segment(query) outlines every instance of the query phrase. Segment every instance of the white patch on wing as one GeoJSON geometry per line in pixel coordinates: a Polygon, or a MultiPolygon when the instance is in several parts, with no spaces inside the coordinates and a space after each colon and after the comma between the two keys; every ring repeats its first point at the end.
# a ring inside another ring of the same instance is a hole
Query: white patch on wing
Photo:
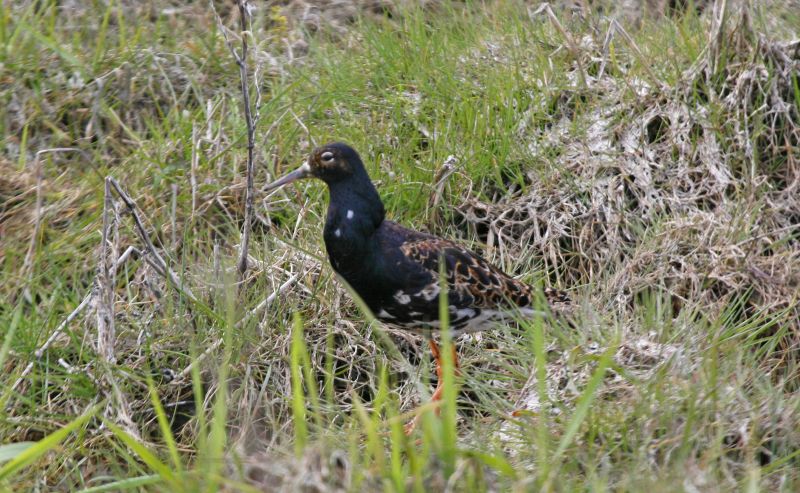
{"type": "Polygon", "coordinates": [[[381,309],[378,313],[377,316],[380,318],[390,318],[392,319],[397,318],[388,313],[385,309],[381,309]]]}
{"type": "Polygon", "coordinates": [[[334,233],[337,238],[340,237],[341,237],[341,231],[338,227],[334,232],[334,233]]]}
{"type": "Polygon", "coordinates": [[[352,210],[348,210],[346,216],[347,219],[350,220],[354,217],[354,212],[352,210]]]}
{"type": "Polygon", "coordinates": [[[474,317],[476,313],[474,309],[470,308],[463,308],[456,311],[456,319],[460,319],[465,317],[470,318],[474,317]]]}
{"type": "Polygon", "coordinates": [[[399,304],[404,305],[409,304],[411,300],[410,296],[403,291],[399,290],[394,294],[394,298],[399,304]]]}
{"type": "Polygon", "coordinates": [[[431,301],[437,297],[440,291],[440,287],[438,283],[433,283],[428,285],[422,290],[415,294],[416,297],[420,297],[426,301],[431,301]]]}

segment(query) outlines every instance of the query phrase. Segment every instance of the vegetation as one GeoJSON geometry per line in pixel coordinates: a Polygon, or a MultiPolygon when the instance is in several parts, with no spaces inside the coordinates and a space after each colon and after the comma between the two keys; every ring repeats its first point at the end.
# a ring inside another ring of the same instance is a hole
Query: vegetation
{"type": "Polygon", "coordinates": [[[506,490],[797,491],[800,487],[800,109],[800,9],[791,2],[700,2],[627,19],[602,1],[582,8],[535,8],[520,2],[356,3],[257,5],[250,34],[251,97],[259,100],[255,152],[256,188],[300,163],[314,145],[341,139],[360,151],[393,219],[460,241],[527,282],[569,290],[575,306],[568,318],[539,318],[453,341],[461,357],[462,376],[445,371],[446,395],[439,417],[426,401],[436,377],[422,337],[380,327],[336,279],[325,257],[321,234],[327,200],[323,184],[307,182],[267,194],[257,192],[247,275],[239,282],[237,264],[244,215],[247,134],[238,69],[220,29],[239,47],[238,9],[218,1],[219,23],[206,3],[6,1],[0,8],[0,277],[0,490],[161,491],[370,491],[506,490]],[[402,426],[418,412],[424,413],[420,428],[407,438],[402,426]]]}

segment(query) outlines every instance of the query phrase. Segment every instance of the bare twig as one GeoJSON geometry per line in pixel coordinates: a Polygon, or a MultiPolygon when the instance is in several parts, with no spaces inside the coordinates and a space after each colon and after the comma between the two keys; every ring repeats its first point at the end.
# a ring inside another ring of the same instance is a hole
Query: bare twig
{"type": "MultiPolygon", "coordinates": [[[[241,320],[236,325],[238,328],[245,324],[250,319],[254,317],[260,312],[264,310],[274,301],[276,297],[284,291],[300,277],[300,274],[294,274],[274,292],[254,308],[241,320]]],[[[262,330],[263,332],[263,325],[262,330]]]]}
{"type": "MultiPolygon", "coordinates": [[[[191,216],[193,219],[197,206],[197,180],[196,175],[198,164],[198,146],[199,144],[197,134],[197,129],[195,125],[193,125],[192,132],[192,148],[191,152],[190,175],[191,197],[191,216]]],[[[209,124],[208,128],[210,128],[209,124]]]]}
{"type": "Polygon", "coordinates": [[[113,363],[115,359],[114,354],[114,342],[115,336],[113,303],[114,299],[113,291],[115,272],[111,273],[109,256],[114,254],[109,252],[111,240],[109,236],[110,230],[115,227],[115,218],[112,219],[113,207],[110,178],[106,178],[105,184],[103,220],[100,261],[98,266],[96,279],[98,292],[96,299],[97,335],[97,351],[106,362],[113,363]]]}
{"type": "Polygon", "coordinates": [[[608,27],[604,40],[602,48],[602,53],[603,57],[599,68],[597,78],[600,79],[604,78],[606,65],[608,64],[610,52],[611,42],[614,38],[615,30],[614,24],[615,23],[611,22],[608,27]]]}
{"type": "Polygon", "coordinates": [[[256,122],[251,112],[251,106],[249,88],[249,81],[247,61],[248,49],[247,36],[253,34],[250,30],[250,6],[247,0],[236,0],[240,13],[241,39],[241,56],[236,60],[239,67],[247,131],[248,144],[247,149],[246,186],[245,213],[241,246],[238,267],[240,280],[244,278],[248,266],[247,259],[250,238],[253,209],[254,183],[254,175],[255,171],[254,164],[255,126],[256,122]]]}
{"type": "Polygon", "coordinates": [[[248,36],[252,36],[251,23],[251,12],[254,7],[246,0],[236,0],[240,19],[240,29],[241,53],[237,52],[227,35],[227,31],[212,2],[210,4],[226,44],[239,68],[241,89],[247,129],[248,144],[247,149],[245,213],[239,259],[237,264],[240,280],[244,279],[248,266],[247,261],[253,213],[254,181],[255,168],[254,161],[255,135],[255,127],[260,115],[258,111],[261,99],[260,85],[258,81],[258,68],[255,69],[255,87],[256,91],[255,116],[253,112],[250,95],[248,65],[248,36]]]}
{"type": "Polygon", "coordinates": [[[96,385],[99,386],[103,384],[90,372],[81,370],[70,364],[62,358],[57,359],[57,363],[65,369],[67,373],[72,375],[77,374],[83,374],[96,385]]]}
{"type": "Polygon", "coordinates": [[[116,274],[116,269],[111,260],[117,252],[118,232],[118,219],[112,196],[112,178],[107,177],[105,183],[102,239],[100,260],[96,279],[97,293],[95,298],[97,327],[97,351],[101,358],[100,367],[103,374],[102,379],[111,390],[105,413],[115,417],[117,422],[123,426],[129,434],[140,440],[139,430],[131,417],[132,413],[128,399],[121,390],[110,365],[116,363],[115,352],[114,289],[116,274]]]}
{"type": "Polygon", "coordinates": [[[133,217],[138,235],[146,247],[147,252],[152,258],[155,263],[154,266],[163,275],[182,293],[188,297],[193,301],[197,300],[189,288],[184,285],[173,271],[168,266],[161,255],[159,254],[146,231],[135,203],[114,178],[108,177],[109,182],[123,201],[133,217]]]}

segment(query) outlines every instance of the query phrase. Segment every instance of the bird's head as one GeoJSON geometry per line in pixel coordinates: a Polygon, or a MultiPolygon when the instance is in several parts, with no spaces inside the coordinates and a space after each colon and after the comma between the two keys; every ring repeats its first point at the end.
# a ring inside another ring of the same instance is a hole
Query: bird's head
{"type": "Polygon", "coordinates": [[[355,177],[360,178],[366,177],[366,172],[362,162],[357,152],[346,144],[337,142],[321,146],[313,150],[305,162],[293,171],[266,186],[264,190],[269,191],[300,179],[311,178],[318,178],[330,185],[355,177]]]}

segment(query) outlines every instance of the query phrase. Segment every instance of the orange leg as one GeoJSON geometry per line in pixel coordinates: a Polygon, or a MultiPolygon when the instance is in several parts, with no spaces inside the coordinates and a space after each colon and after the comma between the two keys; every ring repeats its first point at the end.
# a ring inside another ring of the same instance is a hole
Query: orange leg
{"type": "MultiPolygon", "coordinates": [[[[429,339],[428,342],[436,364],[437,386],[431,398],[431,402],[435,402],[441,400],[443,393],[443,371],[441,354],[439,346],[433,339],[429,339]]],[[[454,367],[454,376],[460,376],[460,368],[457,353],[454,345],[452,346],[452,359],[454,367]]],[[[437,415],[439,411],[437,407],[437,415]]]]}
{"type": "MultiPolygon", "coordinates": [[[[441,353],[439,346],[433,339],[427,339],[436,365],[437,385],[431,397],[431,402],[436,402],[441,400],[444,392],[443,379],[443,371],[441,353]]],[[[460,376],[460,370],[459,362],[455,346],[451,346],[452,350],[452,359],[454,367],[454,376],[460,376]]],[[[406,425],[404,430],[406,435],[410,435],[414,430],[421,415],[417,415],[413,420],[406,425]]],[[[438,406],[436,409],[437,416],[440,413],[438,406]]]]}

